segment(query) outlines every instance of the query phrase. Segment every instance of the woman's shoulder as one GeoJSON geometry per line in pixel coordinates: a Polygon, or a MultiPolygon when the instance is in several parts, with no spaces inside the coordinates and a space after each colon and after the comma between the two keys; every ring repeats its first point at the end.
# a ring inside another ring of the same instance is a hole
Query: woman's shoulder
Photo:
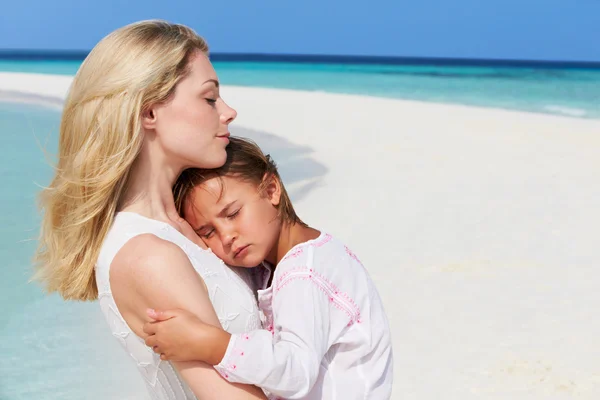
{"type": "Polygon", "coordinates": [[[111,276],[113,281],[114,278],[137,281],[162,278],[163,275],[176,273],[180,269],[188,269],[192,266],[190,261],[183,249],[176,244],[170,241],[159,237],[151,233],[142,233],[132,238],[125,243],[117,253],[112,261],[110,268],[111,276]]]}
{"type": "Polygon", "coordinates": [[[166,257],[175,257],[182,256],[186,258],[184,250],[174,242],[157,236],[153,233],[141,233],[131,238],[125,243],[117,254],[113,262],[123,260],[131,264],[136,264],[142,262],[148,263],[149,262],[163,261],[166,257]]]}
{"type": "Polygon", "coordinates": [[[108,284],[108,280],[114,281],[115,274],[119,276],[120,281],[134,280],[138,281],[145,276],[154,277],[158,279],[169,270],[176,268],[191,268],[201,273],[200,267],[205,268],[217,265],[218,259],[210,252],[201,248],[168,223],[150,219],[133,213],[120,213],[116,214],[112,225],[103,243],[96,266],[96,274],[99,283],[108,284]]]}
{"type": "Polygon", "coordinates": [[[215,258],[211,252],[201,247],[168,223],[144,217],[135,213],[125,212],[120,212],[115,217],[112,225],[103,243],[99,260],[100,267],[108,268],[116,257],[129,259],[128,255],[131,253],[134,259],[159,257],[164,253],[183,253],[191,259],[201,258],[204,264],[215,258]]]}

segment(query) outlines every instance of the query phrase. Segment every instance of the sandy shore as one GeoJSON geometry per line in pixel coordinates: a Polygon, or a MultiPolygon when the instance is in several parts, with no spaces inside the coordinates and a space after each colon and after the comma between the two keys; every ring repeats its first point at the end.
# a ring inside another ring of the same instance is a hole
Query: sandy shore
{"type": "MultiPolygon", "coordinates": [[[[231,133],[252,136],[276,157],[302,219],[345,240],[357,253],[374,278],[385,302],[394,333],[395,367],[394,399],[600,399],[600,323],[593,317],[600,300],[600,254],[600,121],[488,109],[325,93],[224,86],[221,94],[240,114],[231,133]]],[[[6,100],[18,93],[21,98],[56,103],[65,96],[71,78],[46,75],[0,73],[0,93],[6,100]]]]}

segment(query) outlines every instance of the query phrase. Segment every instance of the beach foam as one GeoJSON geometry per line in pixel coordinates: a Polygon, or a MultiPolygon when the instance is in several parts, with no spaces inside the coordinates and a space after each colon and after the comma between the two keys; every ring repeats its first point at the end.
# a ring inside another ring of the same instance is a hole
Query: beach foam
{"type": "Polygon", "coordinates": [[[567,107],[554,105],[549,105],[543,108],[554,113],[570,116],[577,117],[582,117],[587,115],[587,111],[583,110],[583,109],[567,107]]]}

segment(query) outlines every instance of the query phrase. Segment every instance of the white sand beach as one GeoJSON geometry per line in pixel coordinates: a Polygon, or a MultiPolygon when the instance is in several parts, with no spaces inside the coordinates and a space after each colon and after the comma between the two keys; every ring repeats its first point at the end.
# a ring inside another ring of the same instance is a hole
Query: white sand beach
{"type": "MultiPolygon", "coordinates": [[[[347,242],[371,273],[385,302],[394,338],[395,368],[394,399],[534,399],[600,399],[600,322],[594,318],[600,295],[600,121],[490,109],[317,92],[223,86],[222,97],[239,112],[231,132],[252,137],[276,158],[301,218],[347,242]]],[[[59,105],[71,81],[71,77],[33,74],[0,73],[0,99],[59,105]]]]}

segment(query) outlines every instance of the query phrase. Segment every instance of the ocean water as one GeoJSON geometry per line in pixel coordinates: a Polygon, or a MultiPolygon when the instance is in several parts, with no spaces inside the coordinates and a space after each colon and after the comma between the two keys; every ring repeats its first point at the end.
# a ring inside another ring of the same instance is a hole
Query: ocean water
{"type": "Polygon", "coordinates": [[[0,102],[0,131],[2,138],[0,149],[0,256],[3,263],[0,284],[0,372],[0,400],[48,399],[52,400],[113,399],[146,399],[146,392],[138,375],[110,334],[96,303],[63,302],[57,295],[46,296],[38,285],[29,282],[32,272],[31,262],[35,249],[39,223],[36,200],[39,187],[48,183],[52,172],[48,162],[56,151],[56,141],[60,116],[58,112],[40,107],[0,102]]]}
{"type": "MultiPolygon", "coordinates": [[[[31,275],[31,259],[35,250],[39,219],[35,204],[39,186],[47,184],[52,172],[44,153],[54,154],[60,115],[57,111],[36,106],[0,102],[0,131],[3,141],[0,150],[0,258],[4,262],[0,284],[0,303],[2,307],[0,324],[0,400],[20,400],[36,398],[51,400],[90,399],[146,399],[146,393],[139,376],[111,336],[96,303],[65,303],[57,295],[45,296],[38,285],[28,282],[31,275]]],[[[215,67],[223,84],[362,94],[386,97],[511,109],[584,118],[600,118],[600,69],[484,66],[367,65],[276,62],[215,62],[215,67]]],[[[0,71],[29,72],[74,75],[81,61],[13,61],[0,58],[0,71]]],[[[293,170],[310,170],[315,177],[323,174],[322,166],[312,164],[307,167],[289,169],[288,178],[294,179],[293,170]]],[[[284,143],[279,146],[289,152],[289,145],[284,143]]]]}
{"type": "MultiPolygon", "coordinates": [[[[570,68],[549,66],[517,66],[495,65],[472,66],[458,65],[409,65],[291,62],[215,61],[214,65],[223,84],[360,94],[385,97],[499,108],[560,115],[582,118],[600,118],[600,68],[570,68]]],[[[23,61],[0,60],[0,71],[15,71],[74,75],[81,61],[45,60],[23,61]]]]}

